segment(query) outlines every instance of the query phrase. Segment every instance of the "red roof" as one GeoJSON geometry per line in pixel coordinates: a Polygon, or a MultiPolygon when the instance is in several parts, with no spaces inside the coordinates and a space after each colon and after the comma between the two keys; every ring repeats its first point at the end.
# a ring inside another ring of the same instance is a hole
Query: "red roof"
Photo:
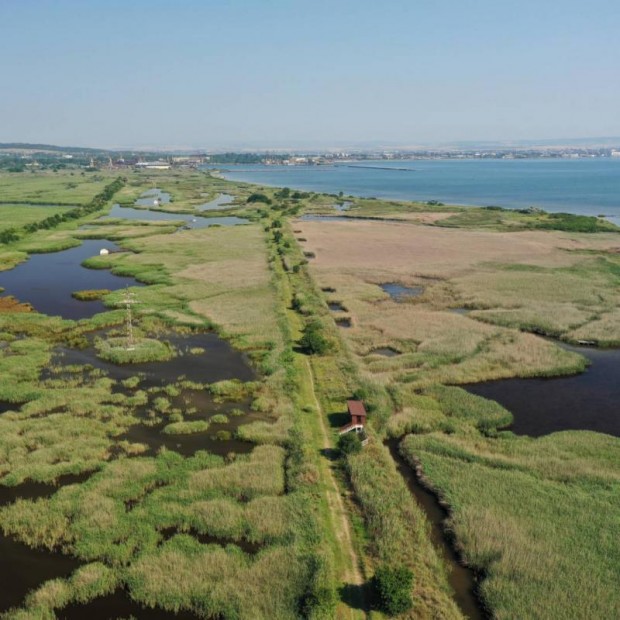
{"type": "Polygon", "coordinates": [[[357,416],[366,417],[366,412],[362,401],[354,400],[347,400],[347,405],[350,416],[357,416]]]}

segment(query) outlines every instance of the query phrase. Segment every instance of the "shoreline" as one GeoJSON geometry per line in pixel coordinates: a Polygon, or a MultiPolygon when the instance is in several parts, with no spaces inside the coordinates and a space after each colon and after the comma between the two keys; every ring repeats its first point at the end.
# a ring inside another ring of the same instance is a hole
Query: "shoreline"
{"type": "MultiPolygon", "coordinates": [[[[458,187],[454,186],[455,181],[448,172],[445,178],[445,184],[438,182],[438,191],[418,186],[427,181],[427,172],[432,172],[430,168],[416,168],[415,182],[417,186],[411,190],[404,188],[407,194],[381,191],[381,188],[345,189],[346,180],[342,184],[327,188],[322,182],[300,183],[279,181],[275,182],[259,179],[237,178],[237,174],[263,175],[280,174],[284,176],[297,173],[319,174],[327,169],[344,171],[348,170],[354,173],[364,169],[376,173],[392,171],[402,173],[402,169],[389,166],[352,165],[344,163],[330,166],[268,166],[244,164],[241,170],[235,170],[234,165],[222,165],[220,169],[213,164],[200,168],[205,171],[215,173],[222,178],[231,182],[246,183],[274,188],[287,186],[294,190],[331,194],[344,190],[345,194],[361,199],[374,198],[387,201],[424,203],[430,201],[437,200],[451,206],[467,208],[471,207],[500,206],[505,209],[516,210],[532,207],[539,208],[549,213],[565,213],[598,217],[602,216],[609,221],[620,220],[620,202],[608,204],[588,204],[585,198],[577,204],[571,204],[560,198],[548,200],[543,193],[549,190],[547,185],[541,185],[540,189],[541,195],[526,199],[518,203],[514,202],[514,196],[518,194],[525,179],[519,179],[519,183],[512,187],[508,186],[505,191],[511,196],[500,195],[463,199],[463,187],[459,188],[461,197],[457,196],[458,187]],[[619,209],[617,215],[610,212],[615,208],[619,209]]],[[[437,161],[438,166],[446,163],[461,162],[465,160],[402,160],[406,162],[415,161],[417,165],[437,161]]],[[[471,185],[472,178],[466,177],[457,181],[466,188],[471,185]]],[[[509,166],[514,162],[548,162],[548,160],[522,160],[518,159],[507,162],[509,166]]],[[[609,194],[615,197],[619,193],[610,187],[609,194]]],[[[482,160],[471,159],[466,161],[482,164],[482,160]]],[[[556,162],[568,163],[573,160],[552,160],[556,162]]],[[[593,179],[592,191],[599,190],[593,179]]],[[[509,182],[515,184],[515,179],[510,177],[509,182]]],[[[505,160],[492,160],[491,163],[505,160]]],[[[566,181],[573,180],[571,175],[566,181]]],[[[401,160],[390,160],[396,162],[401,160]]]]}

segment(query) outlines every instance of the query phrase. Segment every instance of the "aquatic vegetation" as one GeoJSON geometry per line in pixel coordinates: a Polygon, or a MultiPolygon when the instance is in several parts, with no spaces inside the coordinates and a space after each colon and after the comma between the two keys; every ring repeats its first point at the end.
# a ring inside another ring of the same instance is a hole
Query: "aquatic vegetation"
{"type": "Polygon", "coordinates": [[[99,300],[111,292],[109,289],[92,289],[90,290],[74,291],[71,296],[78,300],[83,301],[88,301],[99,300]]]}
{"type": "Polygon", "coordinates": [[[165,426],[162,431],[165,434],[177,435],[198,433],[207,431],[210,425],[209,422],[199,420],[197,421],[184,421],[174,422],[165,426]]]}
{"type": "Polygon", "coordinates": [[[129,345],[127,338],[117,337],[118,338],[97,339],[95,342],[98,354],[101,358],[117,364],[130,364],[146,362],[165,361],[173,358],[175,355],[174,349],[167,343],[151,338],[138,338],[129,345]]]}

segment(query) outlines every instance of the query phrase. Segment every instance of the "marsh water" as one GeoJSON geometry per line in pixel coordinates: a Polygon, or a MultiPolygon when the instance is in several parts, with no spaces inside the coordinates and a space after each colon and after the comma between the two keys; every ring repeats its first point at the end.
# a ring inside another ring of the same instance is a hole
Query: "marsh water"
{"type": "Polygon", "coordinates": [[[433,545],[446,565],[448,573],[448,580],[453,592],[453,598],[464,616],[471,620],[482,620],[487,617],[477,595],[478,581],[474,571],[463,565],[460,559],[444,529],[444,523],[448,515],[445,509],[440,505],[436,496],[422,485],[412,467],[407,463],[398,450],[398,440],[388,440],[387,445],[399,471],[411,494],[425,514],[430,525],[430,535],[433,545]]]}
{"type": "Polygon", "coordinates": [[[396,283],[390,283],[380,284],[380,288],[390,296],[395,302],[401,302],[409,298],[416,297],[422,294],[425,288],[419,286],[413,287],[409,287],[396,283]]]}
{"type": "Polygon", "coordinates": [[[38,311],[53,316],[77,320],[90,317],[107,309],[101,301],[77,301],[70,295],[76,291],[90,289],[102,289],[117,290],[129,285],[134,286],[139,285],[135,279],[115,275],[108,270],[94,270],[83,267],[81,263],[88,258],[98,255],[101,248],[105,248],[112,252],[121,250],[114,242],[106,239],[84,240],[80,246],[57,252],[31,255],[28,260],[7,271],[0,272],[0,286],[5,289],[4,294],[13,296],[22,302],[28,302],[38,311]]]}
{"type": "Polygon", "coordinates": [[[220,193],[216,198],[198,207],[199,211],[215,210],[219,210],[227,208],[230,208],[232,202],[234,202],[235,198],[233,195],[222,193],[220,193]]]}
{"type": "Polygon", "coordinates": [[[620,437],[620,349],[609,350],[561,345],[566,349],[580,353],[590,361],[590,365],[584,373],[564,377],[498,380],[464,386],[469,392],[498,402],[513,414],[514,422],[508,429],[518,434],[537,436],[565,430],[591,430],[620,437]]]}
{"type": "MultiPolygon", "coordinates": [[[[134,408],[136,423],[117,439],[146,444],[146,455],[153,455],[162,447],[190,456],[200,449],[224,456],[251,452],[255,444],[234,438],[240,425],[259,420],[266,420],[266,416],[252,411],[249,397],[238,400],[218,400],[203,386],[186,387],[178,382],[185,380],[203,385],[233,378],[245,382],[257,378],[246,356],[213,333],[159,334],[159,338],[168,341],[176,351],[175,357],[169,361],[122,365],[117,365],[98,358],[94,344],[95,338],[108,336],[103,331],[86,335],[90,345],[82,349],[60,346],[55,348],[51,366],[41,374],[42,381],[71,374],[68,367],[82,366],[82,373],[100,371],[117,382],[113,390],[131,395],[133,389],[120,384],[125,379],[139,377],[137,389],[162,388],[176,383],[176,391],[167,397],[172,408],[183,412],[185,421],[204,420],[211,424],[205,432],[179,435],[162,433],[166,423],[165,415],[153,423],[149,409],[152,398],[166,394],[160,391],[148,394],[148,404],[134,408]]],[[[72,298],[71,293],[77,290],[100,288],[114,290],[136,282],[132,279],[118,277],[106,270],[90,270],[81,266],[82,260],[99,254],[101,248],[118,251],[118,245],[106,239],[84,241],[80,246],[60,252],[32,256],[14,269],[0,274],[0,286],[20,300],[29,302],[42,313],[76,319],[89,317],[104,309],[102,302],[81,302],[72,298]]],[[[0,578],[2,582],[0,612],[23,603],[26,594],[48,580],[67,577],[84,562],[58,552],[29,547],[9,536],[0,534],[0,578]]],[[[130,599],[125,591],[120,590],[85,604],[73,604],[57,612],[57,617],[104,619],[130,616],[155,620],[193,620],[196,616],[187,612],[176,614],[159,609],[145,608],[130,599]]],[[[19,500],[32,500],[51,497],[62,486],[83,481],[92,474],[87,473],[77,476],[61,476],[53,485],[28,481],[14,487],[0,486],[0,506],[19,500]]],[[[184,220],[192,216],[116,206],[111,215],[127,219],[184,220]]],[[[247,221],[240,218],[196,218],[196,227],[218,224],[233,225],[247,221]]],[[[144,198],[145,205],[159,197],[162,204],[170,198],[159,192],[152,192],[144,198]]],[[[3,410],[19,410],[20,404],[1,403],[3,410]]],[[[228,542],[203,538],[199,542],[224,544],[228,542]]],[[[247,553],[256,552],[248,546],[247,553]]]]}
{"type": "Polygon", "coordinates": [[[108,620],[120,618],[135,618],[139,620],[197,620],[198,616],[188,611],[169,612],[159,608],[152,608],[143,606],[132,600],[125,590],[120,589],[109,595],[97,598],[87,603],[80,604],[74,603],[56,612],[57,620],[108,620]]]}
{"type": "Polygon", "coordinates": [[[138,221],[156,221],[185,222],[185,227],[195,229],[199,229],[214,226],[233,226],[249,223],[247,219],[234,216],[210,217],[203,217],[191,214],[170,212],[152,209],[142,208],[124,207],[115,203],[107,216],[99,217],[99,221],[118,219],[124,219],[138,221]]]}

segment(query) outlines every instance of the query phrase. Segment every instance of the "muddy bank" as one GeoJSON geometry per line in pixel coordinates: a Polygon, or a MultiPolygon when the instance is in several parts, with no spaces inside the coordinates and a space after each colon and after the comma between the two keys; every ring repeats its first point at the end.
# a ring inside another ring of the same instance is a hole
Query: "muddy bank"
{"type": "Polygon", "coordinates": [[[386,442],[398,470],[407,485],[408,489],[424,512],[430,524],[430,537],[435,548],[447,567],[449,583],[453,591],[453,598],[464,616],[472,620],[485,620],[489,617],[478,597],[478,578],[475,571],[465,566],[455,549],[451,540],[444,528],[444,523],[449,515],[446,509],[442,507],[435,495],[423,486],[419,480],[415,471],[407,462],[400,453],[398,447],[398,440],[393,439],[386,442]]]}

